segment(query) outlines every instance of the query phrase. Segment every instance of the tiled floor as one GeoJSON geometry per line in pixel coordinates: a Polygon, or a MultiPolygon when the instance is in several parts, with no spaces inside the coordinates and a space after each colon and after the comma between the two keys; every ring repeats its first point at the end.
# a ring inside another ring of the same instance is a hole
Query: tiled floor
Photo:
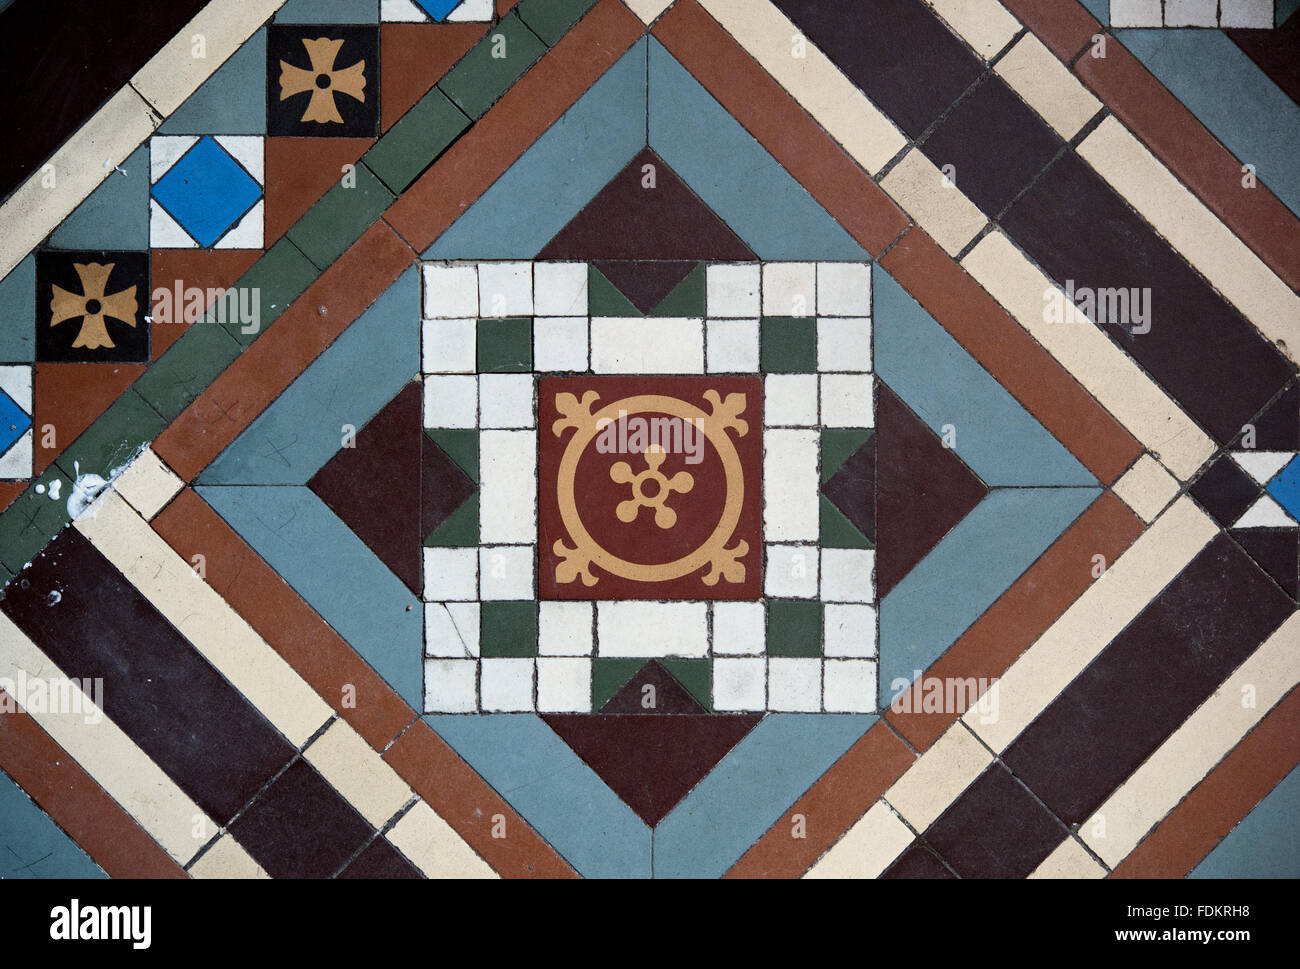
{"type": "MultiPolygon", "coordinates": [[[[34,134],[5,168],[0,294],[0,877],[753,877],[1028,878],[1300,876],[1300,381],[1300,3],[1295,0],[211,0],[121,39],[118,61],[92,77],[52,68],[64,108],[43,122],[14,98],[12,125],[34,134]]],[[[25,0],[0,13],[0,35],[30,51],[66,35],[25,0]]]]}

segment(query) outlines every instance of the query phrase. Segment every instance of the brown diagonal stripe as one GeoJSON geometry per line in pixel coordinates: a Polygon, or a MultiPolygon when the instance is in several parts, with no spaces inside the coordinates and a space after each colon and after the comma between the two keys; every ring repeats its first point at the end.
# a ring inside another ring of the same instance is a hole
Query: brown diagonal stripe
{"type": "Polygon", "coordinates": [[[1102,26],[1082,5],[1074,0],[1001,0],[1004,6],[1036,34],[1041,41],[1061,59],[1067,62],[1087,44],[1091,42],[1092,37],[1102,31],[1102,26]]]}

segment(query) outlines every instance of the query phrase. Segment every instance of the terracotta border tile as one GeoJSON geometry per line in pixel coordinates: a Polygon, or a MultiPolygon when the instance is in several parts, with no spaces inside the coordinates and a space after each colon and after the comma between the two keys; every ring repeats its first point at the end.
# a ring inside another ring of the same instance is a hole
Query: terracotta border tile
{"type": "Polygon", "coordinates": [[[617,0],[601,0],[568,34],[512,86],[490,110],[437,160],[389,209],[386,220],[419,253],[439,236],[645,32],[644,24],[617,0]]]}
{"type": "Polygon", "coordinates": [[[238,358],[154,441],[154,450],[184,481],[191,481],[340,334],[415,260],[416,256],[383,220],[374,224],[289,307],[281,317],[238,358]]]}
{"type": "Polygon", "coordinates": [[[874,256],[878,254],[908,226],[908,218],[852,158],[695,0],[681,0],[656,23],[652,33],[696,78],[848,232],[874,256]]]}
{"type": "Polygon", "coordinates": [[[237,612],[374,748],[382,751],[417,715],[392,689],[236,532],[192,489],[186,488],[150,523],[154,529],[185,561],[192,561],[195,554],[203,554],[206,581],[237,612]],[[344,706],[343,690],[349,684],[355,687],[356,706],[344,706]]]}
{"type": "MultiPolygon", "coordinates": [[[[1124,124],[1292,289],[1300,288],[1300,248],[1294,243],[1300,232],[1300,220],[1261,182],[1248,191],[1241,186],[1241,162],[1116,39],[1112,38],[1105,58],[1080,57],[1072,69],[1124,124]]],[[[1077,49],[1067,54],[1055,53],[1067,60],[1077,49]]]]}
{"type": "Polygon", "coordinates": [[[1002,0],[1003,5],[1015,15],[1043,41],[1058,57],[1068,62],[1085,44],[1090,43],[1093,35],[1102,32],[1103,27],[1082,5],[1072,0],[1002,0]]]}
{"type": "Polygon", "coordinates": [[[801,797],[782,816],[736,863],[724,876],[728,878],[791,878],[800,876],[915,762],[916,756],[884,722],[877,722],[801,797]],[[794,815],[804,815],[805,838],[792,838],[794,815]]]}
{"type": "Polygon", "coordinates": [[[879,263],[1062,443],[1104,484],[1112,484],[1132,463],[1142,449],[1138,441],[1076,381],[1072,375],[1046,351],[959,265],[952,260],[920,227],[913,227],[879,263]]]}
{"type": "Polygon", "coordinates": [[[0,766],[112,878],[186,878],[185,872],[56,741],[51,738],[25,711],[18,710],[0,717],[0,766]]]}
{"type": "Polygon", "coordinates": [[[383,754],[384,758],[443,819],[503,877],[571,878],[578,875],[544,840],[423,721],[417,721],[383,754]],[[504,815],[507,837],[493,838],[494,815],[504,815]]]}

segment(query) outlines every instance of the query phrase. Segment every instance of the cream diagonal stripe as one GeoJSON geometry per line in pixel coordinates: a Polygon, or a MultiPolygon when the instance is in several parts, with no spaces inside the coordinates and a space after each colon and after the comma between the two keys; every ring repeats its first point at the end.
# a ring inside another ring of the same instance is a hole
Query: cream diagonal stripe
{"type": "Polygon", "coordinates": [[[1243,738],[1300,680],[1300,613],[1294,613],[1246,659],[1190,717],[1102,804],[1093,817],[1080,827],[1080,837],[1109,865],[1115,867],[1243,738]]]}
{"type": "Polygon", "coordinates": [[[913,842],[915,835],[884,800],[877,800],[859,820],[843,836],[803,877],[810,878],[877,878],[913,842]]]}
{"type": "Polygon", "coordinates": [[[76,132],[0,206],[0,223],[6,230],[0,237],[0,280],[6,276],[98,187],[133,151],[284,4],[287,0],[210,0],[150,61],[76,132]]]}
{"type": "MultiPolygon", "coordinates": [[[[126,733],[107,717],[88,724],[85,712],[26,711],[182,868],[189,862],[220,828],[126,733]]],[[[0,612],[0,677],[15,680],[21,675],[48,680],[65,677],[64,672],[5,615],[0,612]]],[[[83,711],[94,706],[87,697],[83,703],[83,711]]]]}

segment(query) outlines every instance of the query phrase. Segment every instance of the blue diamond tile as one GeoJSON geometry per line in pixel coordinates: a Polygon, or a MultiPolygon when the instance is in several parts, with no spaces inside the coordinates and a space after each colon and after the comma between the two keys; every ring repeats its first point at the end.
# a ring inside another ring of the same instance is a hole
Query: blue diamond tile
{"type": "Polygon", "coordinates": [[[0,392],[0,454],[6,452],[26,431],[32,425],[31,417],[1,389],[0,392]]]}
{"type": "Polygon", "coordinates": [[[209,247],[224,235],[252,206],[262,194],[262,186],[213,139],[205,135],[153,186],[152,195],[182,227],[202,246],[209,247]]]}
{"type": "Polygon", "coordinates": [[[416,0],[417,5],[427,13],[435,20],[440,22],[460,4],[461,0],[416,0]]]}
{"type": "Polygon", "coordinates": [[[1293,518],[1300,520],[1300,455],[1291,461],[1267,486],[1267,492],[1284,507],[1293,518]]]}

